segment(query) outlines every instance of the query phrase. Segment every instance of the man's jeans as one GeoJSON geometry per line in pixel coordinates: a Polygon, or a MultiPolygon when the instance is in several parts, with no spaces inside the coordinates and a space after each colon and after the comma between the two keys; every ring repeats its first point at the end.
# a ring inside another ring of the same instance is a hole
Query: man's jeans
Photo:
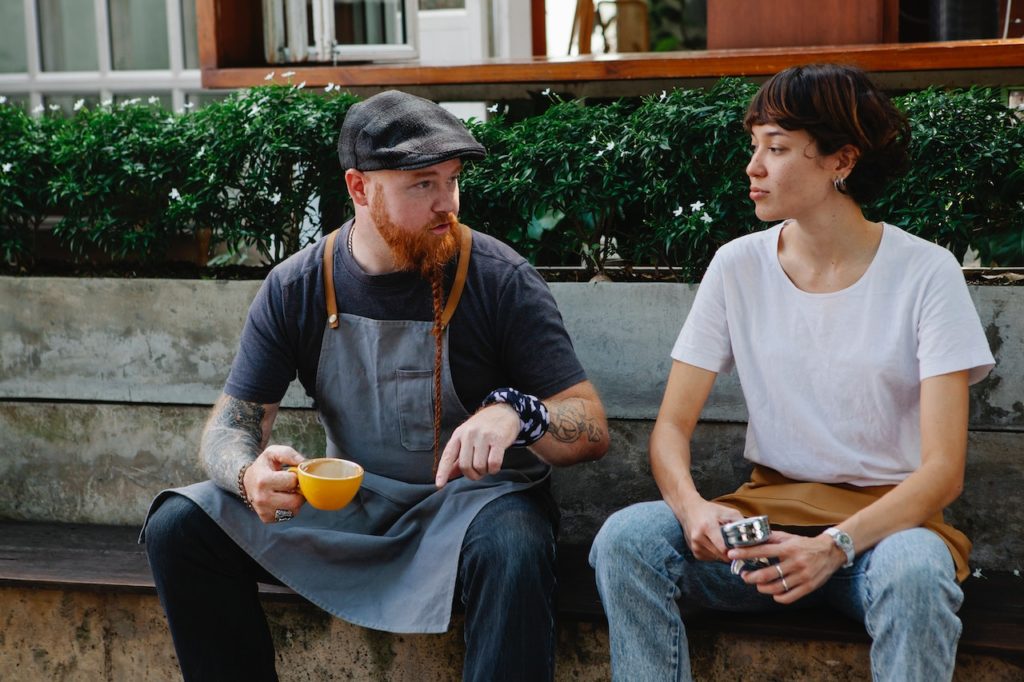
{"type": "Polygon", "coordinates": [[[676,600],[681,598],[685,604],[728,611],[769,612],[787,608],[828,604],[864,623],[872,640],[871,667],[874,680],[939,682],[952,679],[961,624],[956,614],[963,596],[955,580],[955,566],[947,548],[937,535],[921,527],[896,533],[857,557],[852,567],[839,570],[823,587],[790,606],[781,606],[731,573],[728,563],[697,561],[689,550],[678,521],[666,503],[660,501],[633,505],[614,514],[607,520],[594,541],[589,560],[596,570],[598,587],[609,622],[612,671],[614,680],[661,682],[691,680],[689,646],[676,600]]]}
{"type": "MultiPolygon", "coordinates": [[[[466,653],[463,674],[465,680],[549,680],[553,678],[554,650],[555,530],[558,512],[546,488],[501,496],[483,508],[468,529],[463,543],[456,593],[465,607],[466,653]]],[[[167,616],[179,661],[185,680],[244,681],[276,680],[274,646],[258,597],[257,582],[278,582],[230,540],[205,513],[184,496],[170,496],[153,515],[146,528],[146,546],[160,599],[167,616]]]]}

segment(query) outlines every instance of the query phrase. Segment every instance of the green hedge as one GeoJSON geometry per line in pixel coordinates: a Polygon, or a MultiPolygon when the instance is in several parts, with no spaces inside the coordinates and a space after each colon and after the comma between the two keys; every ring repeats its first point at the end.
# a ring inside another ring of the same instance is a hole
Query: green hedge
{"type": "MultiPolygon", "coordinates": [[[[204,229],[233,253],[252,247],[273,263],[304,246],[303,225],[319,230],[318,197],[341,197],[345,190],[335,151],[336,134],[354,96],[314,92],[295,86],[266,86],[244,91],[192,113],[171,114],[156,105],[135,101],[78,108],[70,118],[51,111],[34,118],[15,106],[0,103],[0,249],[6,262],[27,269],[36,258],[35,239],[46,216],[57,217],[52,235],[81,258],[98,253],[115,260],[160,261],[173,237],[204,229]]],[[[466,223],[509,242],[540,265],[580,265],[597,272],[612,262],[663,267],[686,279],[699,275],[716,249],[728,240],[760,227],[747,196],[746,164],[750,143],[742,128],[742,115],[756,86],[728,78],[711,89],[674,90],[639,99],[592,105],[553,98],[544,113],[515,122],[499,117],[469,125],[491,154],[466,168],[462,184],[462,216],[466,223]]],[[[998,91],[981,89],[942,91],[932,89],[896,98],[913,125],[912,171],[882,200],[867,209],[870,218],[887,220],[948,247],[960,256],[972,246],[987,265],[1024,265],[1024,131],[998,91]]]]}

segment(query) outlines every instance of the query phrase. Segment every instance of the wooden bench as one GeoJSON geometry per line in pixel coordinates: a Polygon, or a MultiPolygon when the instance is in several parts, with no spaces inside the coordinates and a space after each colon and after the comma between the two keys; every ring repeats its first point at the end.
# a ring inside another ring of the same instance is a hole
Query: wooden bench
{"type": "MultiPolygon", "coordinates": [[[[0,521],[0,586],[60,590],[78,590],[151,594],[155,591],[144,548],[137,541],[137,527],[7,521],[0,521]]],[[[1024,668],[1024,579],[1007,572],[969,578],[965,583],[965,601],[960,613],[964,626],[959,652],[998,657],[1024,668]]],[[[688,628],[695,631],[722,631],[745,635],[803,641],[831,640],[840,642],[867,643],[869,638],[860,624],[828,609],[805,609],[776,614],[769,617],[706,611],[687,613],[688,628]]],[[[562,618],[603,623],[604,617],[587,557],[588,547],[576,545],[560,545],[558,558],[559,612],[562,618]]],[[[301,602],[305,601],[286,587],[261,585],[263,599],[272,602],[301,602]]]]}

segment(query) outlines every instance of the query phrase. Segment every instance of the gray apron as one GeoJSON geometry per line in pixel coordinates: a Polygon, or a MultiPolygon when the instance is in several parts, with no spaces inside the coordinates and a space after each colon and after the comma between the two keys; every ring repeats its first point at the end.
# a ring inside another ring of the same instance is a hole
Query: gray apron
{"type": "MultiPolygon", "coordinates": [[[[366,470],[362,486],[352,503],[339,511],[326,512],[304,505],[293,521],[266,525],[235,496],[208,481],[160,493],[151,510],[168,494],[183,494],[203,509],[235,542],[279,580],[321,608],[351,623],[375,629],[405,633],[443,633],[449,625],[459,557],[465,532],[481,508],[501,495],[530,488],[548,477],[550,468],[525,449],[509,449],[500,472],[475,482],[460,476],[438,491],[433,484],[433,371],[434,345],[431,321],[380,321],[344,314],[330,320],[323,337],[316,383],[318,415],[327,435],[327,455],[358,461],[366,470]]],[[[448,330],[444,334],[442,380],[442,446],[468,414],[454,390],[448,358],[448,330]]]]}

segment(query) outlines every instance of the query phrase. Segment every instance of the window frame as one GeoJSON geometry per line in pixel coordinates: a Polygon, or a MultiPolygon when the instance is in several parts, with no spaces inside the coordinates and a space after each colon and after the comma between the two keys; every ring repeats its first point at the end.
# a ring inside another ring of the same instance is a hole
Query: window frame
{"type": "Polygon", "coordinates": [[[195,0],[164,0],[168,34],[169,68],[150,70],[113,70],[108,0],[92,0],[97,46],[98,69],[83,71],[43,71],[38,7],[40,0],[22,0],[24,9],[26,60],[27,72],[0,73],[0,94],[10,97],[27,97],[30,110],[34,110],[43,105],[45,97],[49,95],[98,95],[101,101],[111,99],[119,95],[169,93],[174,111],[184,110],[190,95],[203,93],[200,79],[200,69],[185,69],[183,3],[195,0]]]}

